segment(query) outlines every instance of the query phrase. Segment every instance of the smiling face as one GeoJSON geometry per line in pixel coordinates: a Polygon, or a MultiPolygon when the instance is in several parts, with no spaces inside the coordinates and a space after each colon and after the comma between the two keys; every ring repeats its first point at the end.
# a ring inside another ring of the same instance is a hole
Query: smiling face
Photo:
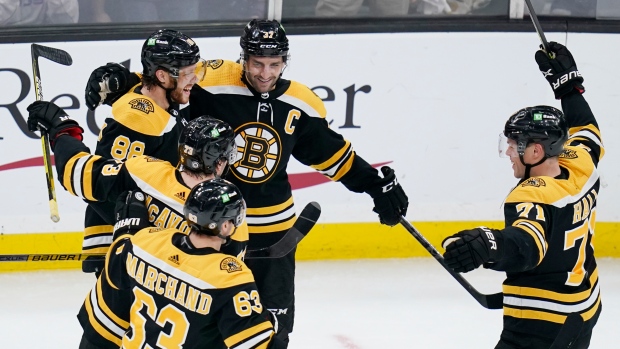
{"type": "Polygon", "coordinates": [[[260,93],[265,93],[274,89],[275,85],[285,66],[282,56],[264,57],[254,56],[250,55],[244,65],[246,79],[255,90],[260,93]]]}
{"type": "Polygon", "coordinates": [[[509,157],[512,164],[513,173],[516,178],[520,179],[524,178],[526,170],[526,166],[523,164],[535,164],[542,160],[544,156],[544,149],[540,144],[536,143],[531,143],[526,146],[523,157],[523,163],[521,160],[519,154],[517,150],[517,142],[512,139],[507,139],[508,147],[505,152],[508,157],[509,157]]]}
{"type": "MultiPolygon", "coordinates": [[[[196,64],[192,64],[194,65],[186,66],[179,70],[179,75],[177,79],[176,89],[171,92],[171,96],[173,100],[180,104],[185,104],[189,102],[190,92],[193,85],[197,82],[198,78],[195,72],[196,70],[196,64]]],[[[171,75],[171,79],[174,79],[171,75]]]]}

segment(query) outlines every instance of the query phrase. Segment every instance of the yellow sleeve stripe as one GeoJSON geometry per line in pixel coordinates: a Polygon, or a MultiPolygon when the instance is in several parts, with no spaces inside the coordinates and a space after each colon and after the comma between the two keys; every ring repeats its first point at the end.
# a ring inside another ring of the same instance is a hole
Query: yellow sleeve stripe
{"type": "Polygon", "coordinates": [[[104,314],[113,321],[121,327],[125,328],[125,329],[129,327],[129,323],[126,321],[118,317],[114,312],[110,310],[105,301],[103,297],[103,293],[102,289],[101,282],[97,282],[97,295],[98,303],[99,307],[104,314]]]}
{"type": "Polygon", "coordinates": [[[337,181],[341,179],[351,168],[355,157],[355,152],[352,152],[348,159],[346,161],[340,168],[336,174],[331,178],[332,180],[337,181]]]}
{"type": "Polygon", "coordinates": [[[293,203],[293,197],[291,196],[284,202],[280,204],[276,205],[257,208],[247,208],[246,215],[251,216],[256,216],[269,215],[280,212],[290,207],[293,203]]]}
{"type": "MultiPolygon", "coordinates": [[[[575,303],[584,301],[588,299],[592,293],[592,289],[586,290],[578,293],[566,294],[547,290],[528,287],[521,287],[517,286],[503,285],[502,290],[505,295],[516,295],[530,297],[547,299],[556,302],[575,303]]],[[[598,279],[598,267],[591,275],[589,279],[591,285],[595,285],[598,279]]]]}
{"type": "Polygon", "coordinates": [[[106,233],[111,234],[113,230],[113,226],[111,225],[102,225],[98,226],[91,226],[84,229],[84,234],[85,238],[88,238],[89,236],[106,233]]]}
{"type": "Polygon", "coordinates": [[[559,324],[563,324],[565,322],[566,316],[542,311],[531,310],[510,308],[511,307],[504,307],[504,316],[508,316],[516,318],[525,319],[541,320],[545,321],[552,322],[559,324]]]}
{"type": "Polygon", "coordinates": [[[311,165],[312,168],[319,171],[324,171],[342,160],[346,154],[348,154],[349,150],[351,146],[350,141],[346,140],[344,146],[337,152],[327,160],[320,164],[315,165],[311,165]]]}
{"type": "Polygon", "coordinates": [[[258,337],[255,339],[260,339],[262,337],[266,338],[271,336],[273,332],[273,326],[270,321],[264,321],[264,322],[244,330],[236,334],[229,337],[224,340],[226,346],[232,349],[251,348],[255,348],[256,341],[252,341],[253,337],[258,337]]]}
{"type": "Polygon", "coordinates": [[[95,161],[101,158],[100,156],[92,156],[86,163],[84,167],[82,183],[83,183],[84,191],[83,195],[87,199],[91,201],[97,201],[93,196],[92,177],[93,179],[92,173],[93,165],[95,161]]]}
{"type": "Polygon", "coordinates": [[[101,324],[97,321],[93,312],[92,304],[90,300],[91,295],[90,292],[85,301],[85,308],[88,315],[89,322],[95,331],[104,338],[114,343],[119,346],[121,345],[121,338],[108,330],[108,329],[100,325],[101,324]]]}
{"type": "Polygon", "coordinates": [[[571,139],[577,134],[579,133],[586,134],[581,132],[585,131],[588,131],[592,133],[597,139],[591,139],[594,141],[598,144],[600,145],[602,140],[600,132],[598,128],[591,124],[588,124],[590,125],[573,127],[569,129],[569,134],[571,139]]]}
{"type": "Polygon", "coordinates": [[[544,230],[541,225],[537,222],[523,219],[520,219],[511,224],[515,227],[519,228],[524,231],[528,233],[534,240],[539,251],[539,259],[538,264],[540,264],[546,253],[548,246],[544,236],[544,230]]]}
{"type": "Polygon", "coordinates": [[[86,152],[80,152],[72,157],[66,164],[64,170],[62,184],[71,195],[77,196],[72,184],[72,176],[77,160],[81,158],[86,156],[90,156],[90,154],[86,152]]]}

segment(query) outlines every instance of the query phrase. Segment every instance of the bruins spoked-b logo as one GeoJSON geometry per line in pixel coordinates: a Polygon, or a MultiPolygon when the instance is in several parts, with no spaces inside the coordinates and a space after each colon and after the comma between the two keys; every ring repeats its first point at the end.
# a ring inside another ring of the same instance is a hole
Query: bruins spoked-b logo
{"type": "Polygon", "coordinates": [[[136,109],[141,111],[147,114],[154,112],[154,107],[153,103],[149,100],[144,98],[135,98],[137,99],[133,99],[128,103],[130,104],[132,109],[136,109]]]}
{"type": "Polygon", "coordinates": [[[235,130],[236,136],[237,153],[236,162],[231,166],[232,172],[236,177],[245,182],[252,183],[261,183],[267,181],[273,174],[278,165],[281,155],[281,142],[278,133],[271,126],[264,124],[253,122],[242,125],[235,130]]]}

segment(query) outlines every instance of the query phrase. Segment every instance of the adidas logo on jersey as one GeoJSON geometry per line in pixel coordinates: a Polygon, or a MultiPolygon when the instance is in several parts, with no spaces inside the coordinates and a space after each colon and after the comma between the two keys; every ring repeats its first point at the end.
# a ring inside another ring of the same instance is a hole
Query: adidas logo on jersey
{"type": "Polygon", "coordinates": [[[178,265],[180,264],[179,260],[179,256],[177,255],[173,255],[168,258],[168,260],[178,265]]]}
{"type": "Polygon", "coordinates": [[[176,197],[184,201],[186,200],[186,196],[185,192],[178,192],[180,193],[176,193],[175,196],[176,197]]]}

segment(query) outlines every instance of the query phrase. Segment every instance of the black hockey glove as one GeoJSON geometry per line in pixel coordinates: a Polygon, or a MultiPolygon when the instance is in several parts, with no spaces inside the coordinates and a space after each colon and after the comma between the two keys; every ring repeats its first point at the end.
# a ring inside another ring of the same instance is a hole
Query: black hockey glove
{"type": "Polygon", "coordinates": [[[26,107],[29,114],[27,122],[29,130],[33,132],[37,131],[48,133],[50,144],[53,150],[55,141],[60,135],[67,134],[82,141],[84,131],[77,122],[71,119],[63,109],[51,102],[41,101],[37,101],[26,107]]]}
{"type": "Polygon", "coordinates": [[[380,223],[391,226],[398,224],[401,216],[405,216],[408,206],[408,198],[401,186],[398,182],[393,169],[389,167],[385,166],[380,169],[384,177],[378,179],[367,192],[373,199],[375,206],[372,210],[379,215],[380,223]]]}
{"type": "Polygon", "coordinates": [[[583,94],[585,90],[582,84],[584,80],[577,68],[573,57],[569,50],[564,46],[556,42],[549,42],[549,49],[555,56],[552,60],[547,53],[539,49],[535,55],[535,59],[539,66],[540,70],[551,86],[555,95],[555,99],[559,99],[569,92],[576,90],[583,94]]]}
{"type": "Polygon", "coordinates": [[[140,230],[151,226],[149,222],[147,208],[145,204],[145,194],[138,190],[133,191],[128,191],[121,193],[116,201],[115,212],[115,217],[116,221],[113,232],[113,239],[116,240],[119,236],[127,234],[133,235],[140,230]]]}
{"type": "Polygon", "coordinates": [[[468,272],[477,268],[484,263],[492,263],[500,260],[503,255],[503,237],[500,231],[483,227],[461,231],[443,240],[442,245],[446,251],[443,256],[447,265],[457,272],[464,273],[468,272]]]}
{"type": "Polygon", "coordinates": [[[121,64],[113,63],[109,63],[94,70],[91,74],[85,89],[85,99],[87,107],[92,111],[102,104],[111,105],[128,91],[128,89],[140,82],[140,77],[132,73],[121,64]]]}

